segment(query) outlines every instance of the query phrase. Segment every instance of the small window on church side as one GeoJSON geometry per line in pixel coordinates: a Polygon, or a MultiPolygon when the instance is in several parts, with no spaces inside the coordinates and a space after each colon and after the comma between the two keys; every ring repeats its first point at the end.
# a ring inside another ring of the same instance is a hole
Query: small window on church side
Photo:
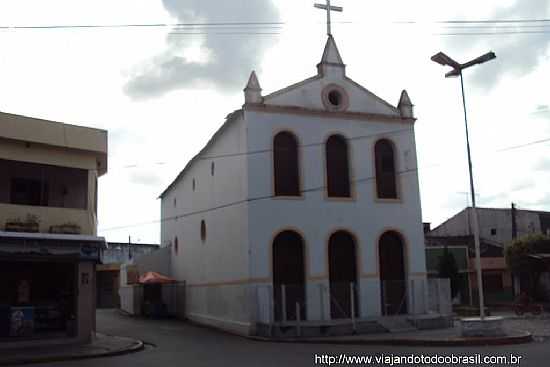
{"type": "Polygon", "coordinates": [[[377,197],[381,199],[397,199],[397,188],[395,162],[395,154],[392,142],[387,139],[380,139],[375,145],[375,158],[376,180],[377,197]]]}
{"type": "Polygon", "coordinates": [[[178,241],[178,237],[176,236],[174,240],[174,250],[175,254],[178,254],[178,249],[179,245],[178,241]]]}
{"type": "Polygon", "coordinates": [[[174,207],[177,207],[177,201],[176,197],[174,197],[173,202],[174,207]]]}
{"type": "Polygon", "coordinates": [[[200,231],[201,240],[203,243],[206,239],[206,225],[204,220],[201,220],[200,231]]]}
{"type": "Polygon", "coordinates": [[[196,182],[195,178],[193,178],[192,183],[192,190],[195,191],[196,187],[196,182]]]}
{"type": "Polygon", "coordinates": [[[211,162],[211,176],[214,176],[215,170],[215,163],[213,162],[211,162]]]}
{"type": "Polygon", "coordinates": [[[291,132],[279,132],[274,138],[273,151],[274,187],[274,196],[300,196],[299,162],[298,159],[298,145],[296,137],[291,132]]]}

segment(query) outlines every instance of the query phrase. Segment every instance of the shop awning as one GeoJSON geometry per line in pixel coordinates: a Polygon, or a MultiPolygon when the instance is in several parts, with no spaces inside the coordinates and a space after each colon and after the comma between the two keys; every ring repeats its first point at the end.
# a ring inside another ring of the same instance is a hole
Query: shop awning
{"type": "Polygon", "coordinates": [[[140,276],[139,281],[140,284],[161,284],[174,283],[177,281],[173,279],[156,272],[146,272],[146,273],[140,276]]]}
{"type": "Polygon", "coordinates": [[[57,256],[75,256],[82,260],[99,261],[100,249],[106,248],[106,240],[102,237],[83,235],[36,233],[10,232],[0,231],[0,254],[9,255],[57,256]]]}

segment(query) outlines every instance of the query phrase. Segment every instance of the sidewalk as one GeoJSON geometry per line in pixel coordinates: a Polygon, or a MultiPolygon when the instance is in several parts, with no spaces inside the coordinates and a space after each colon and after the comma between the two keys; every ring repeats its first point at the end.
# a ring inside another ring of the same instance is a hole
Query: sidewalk
{"type": "Polygon", "coordinates": [[[96,358],[119,355],[138,351],[144,349],[144,342],[129,338],[105,335],[97,333],[96,338],[92,343],[84,345],[72,345],[41,348],[5,349],[0,351],[0,366],[36,363],[44,363],[83,359],[96,358]]]}
{"type": "Polygon", "coordinates": [[[493,345],[522,344],[534,341],[531,333],[527,331],[506,329],[507,335],[502,337],[492,337],[464,338],[460,336],[460,327],[456,326],[452,328],[432,330],[414,331],[399,333],[386,333],[344,336],[333,336],[309,338],[305,337],[301,338],[285,338],[275,339],[256,337],[251,338],[255,340],[269,342],[292,343],[333,344],[366,345],[384,345],[407,346],[470,346],[493,345]]]}

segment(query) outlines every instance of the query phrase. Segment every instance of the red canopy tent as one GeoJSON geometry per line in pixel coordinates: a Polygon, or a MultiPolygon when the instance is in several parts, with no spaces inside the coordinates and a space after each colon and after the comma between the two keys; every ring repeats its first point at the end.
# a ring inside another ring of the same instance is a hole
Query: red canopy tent
{"type": "Polygon", "coordinates": [[[174,283],[177,281],[176,280],[168,277],[156,272],[146,272],[146,273],[140,276],[139,279],[139,283],[142,284],[163,284],[174,283]]]}

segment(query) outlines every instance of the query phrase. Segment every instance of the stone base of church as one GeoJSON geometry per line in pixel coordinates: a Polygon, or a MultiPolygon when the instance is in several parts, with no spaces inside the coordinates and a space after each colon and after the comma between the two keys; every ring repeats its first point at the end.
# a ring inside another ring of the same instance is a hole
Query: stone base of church
{"type": "Polygon", "coordinates": [[[333,321],[308,321],[299,323],[290,321],[283,324],[279,323],[269,324],[257,323],[256,328],[256,335],[269,338],[284,338],[307,337],[340,336],[359,334],[365,334],[384,333],[388,331],[375,320],[368,320],[356,321],[354,326],[350,320],[335,320],[333,321]]]}
{"type": "Polygon", "coordinates": [[[375,334],[379,333],[408,332],[418,330],[443,329],[448,328],[453,326],[453,319],[451,315],[427,314],[425,315],[406,315],[386,316],[363,319],[358,319],[354,321],[348,319],[334,320],[304,321],[298,322],[294,321],[280,322],[276,322],[272,324],[262,323],[257,323],[255,329],[255,335],[268,338],[326,337],[340,336],[360,334],[375,334]]]}
{"type": "Polygon", "coordinates": [[[254,328],[252,323],[248,322],[244,322],[233,320],[229,320],[215,317],[208,315],[203,315],[190,313],[185,316],[189,321],[206,326],[212,327],[226,332],[243,336],[247,336],[254,335],[254,328]]]}

